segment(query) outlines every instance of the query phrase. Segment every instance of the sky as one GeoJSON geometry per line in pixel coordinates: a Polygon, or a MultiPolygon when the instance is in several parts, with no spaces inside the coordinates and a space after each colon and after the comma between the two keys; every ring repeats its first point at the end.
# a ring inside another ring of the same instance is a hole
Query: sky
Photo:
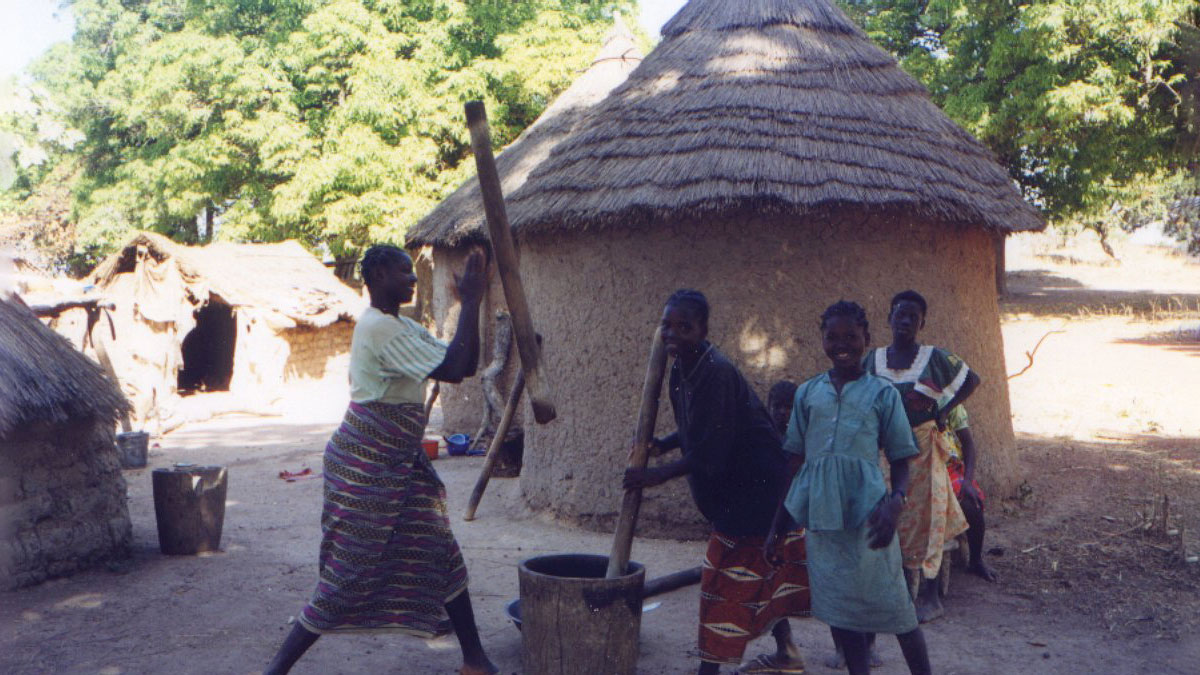
{"type": "Polygon", "coordinates": [[[59,0],[0,0],[0,17],[5,17],[0,23],[0,79],[18,73],[53,43],[70,39],[74,25],[68,9],[59,9],[59,0]]]}
{"type": "Polygon", "coordinates": [[[682,7],[686,0],[640,0],[641,12],[639,23],[644,30],[653,38],[658,38],[661,26],[675,14],[682,7]]]}
{"type": "MultiPolygon", "coordinates": [[[[0,23],[0,79],[18,73],[51,45],[70,38],[74,24],[69,9],[60,7],[60,0],[0,0],[0,17],[5,17],[0,23]]],[[[652,37],[657,38],[662,25],[679,10],[686,0],[641,0],[641,13],[639,23],[652,37]]]]}

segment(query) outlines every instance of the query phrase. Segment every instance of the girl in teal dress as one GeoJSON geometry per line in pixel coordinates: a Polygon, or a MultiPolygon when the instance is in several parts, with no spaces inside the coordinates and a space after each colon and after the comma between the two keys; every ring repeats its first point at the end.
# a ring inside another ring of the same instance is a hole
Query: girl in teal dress
{"type": "Polygon", "coordinates": [[[908,483],[908,459],[918,453],[898,392],[885,380],[866,373],[861,362],[870,334],[865,312],[855,303],[842,301],[829,307],[821,317],[822,344],[833,368],[805,382],[797,391],[783,449],[790,454],[788,470],[792,480],[764,548],[768,559],[774,559],[776,535],[795,527],[806,527],[813,616],[830,626],[834,641],[844,652],[850,675],[870,673],[868,640],[871,633],[895,633],[912,674],[931,673],[925,643],[903,573],[895,531],[908,483]],[[877,462],[881,446],[890,464],[893,490],[889,492],[877,462]]]}

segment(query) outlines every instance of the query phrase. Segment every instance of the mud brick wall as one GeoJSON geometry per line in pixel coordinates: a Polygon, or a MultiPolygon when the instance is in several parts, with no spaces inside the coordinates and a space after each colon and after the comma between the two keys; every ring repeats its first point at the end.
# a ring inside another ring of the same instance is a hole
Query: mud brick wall
{"type": "Polygon", "coordinates": [[[330,370],[330,360],[349,353],[353,329],[353,322],[341,320],[323,328],[314,328],[304,327],[285,330],[282,334],[288,343],[290,350],[288,359],[285,365],[284,376],[286,380],[324,378],[330,370]]]}
{"type": "Polygon", "coordinates": [[[37,584],[47,579],[73,574],[100,562],[128,557],[131,537],[125,482],[120,469],[113,432],[107,424],[87,420],[79,423],[27,430],[16,437],[0,441],[0,591],[37,584]]]}
{"type": "MultiPolygon", "coordinates": [[[[543,353],[545,376],[551,385],[559,419],[548,425],[527,425],[521,488],[528,506],[595,529],[609,530],[621,508],[621,473],[639,406],[650,342],[667,297],[679,287],[703,290],[711,303],[710,340],[740,369],[761,399],[780,378],[802,382],[830,367],[820,345],[819,316],[828,305],[843,298],[863,304],[869,315],[873,347],[890,342],[886,319],[891,295],[907,288],[917,289],[930,301],[930,313],[920,341],[947,347],[964,358],[984,382],[967,404],[975,440],[982,449],[978,476],[988,494],[1007,495],[1015,487],[1017,472],[994,274],[995,259],[992,235],[982,227],[931,222],[897,211],[842,208],[794,219],[749,213],[724,220],[684,221],[653,228],[558,233],[521,239],[521,272],[537,329],[547,337],[543,353]]],[[[674,481],[644,494],[637,531],[646,536],[706,535],[708,528],[694,506],[685,481],[674,481]]],[[[664,391],[657,430],[660,435],[674,429],[674,417],[664,391]]]]}

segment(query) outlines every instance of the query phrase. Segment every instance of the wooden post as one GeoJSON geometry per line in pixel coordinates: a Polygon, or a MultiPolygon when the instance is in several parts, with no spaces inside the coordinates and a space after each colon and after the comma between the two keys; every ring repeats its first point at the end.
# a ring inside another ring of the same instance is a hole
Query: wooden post
{"type": "Polygon", "coordinates": [[[525,386],[524,372],[519,370],[514,384],[488,450],[485,461],[473,490],[463,519],[469,521],[474,520],[477,507],[488,484],[496,463],[501,453],[501,448],[520,402],[525,386]]]}
{"type": "Polygon", "coordinates": [[[691,568],[646,581],[642,593],[642,598],[648,598],[678,589],[687,586],[699,583],[701,579],[702,570],[700,566],[691,568]]]}
{"type": "MultiPolygon", "coordinates": [[[[655,331],[645,378],[636,430],[629,462],[629,468],[646,468],[657,418],[658,408],[667,355],[660,328],[655,331]]],[[[625,492],[622,509],[614,536],[613,546],[609,559],[606,577],[610,579],[624,576],[629,562],[633,537],[641,501],[641,489],[632,489],[625,492]]]]}
{"type": "MultiPolygon", "coordinates": [[[[88,338],[96,351],[97,359],[114,384],[119,388],[120,383],[111,360],[107,351],[103,330],[96,330],[102,315],[108,318],[110,331],[115,339],[115,329],[112,320],[103,307],[96,305],[87,306],[88,324],[88,338]]],[[[130,414],[127,407],[123,407],[121,411],[120,423],[123,433],[130,433],[132,429],[130,414]]]]}
{"type": "Polygon", "coordinates": [[[440,393],[440,382],[435,380],[430,394],[424,406],[424,412],[427,425],[433,408],[440,393]]]}
{"type": "Polygon", "coordinates": [[[540,369],[540,350],[536,341],[534,328],[519,270],[519,263],[503,200],[502,190],[492,151],[485,108],[481,100],[466,103],[465,109],[492,248],[508,306],[512,316],[514,332],[536,422],[544,425],[556,418],[556,410],[552,402],[548,385],[540,369]]]}

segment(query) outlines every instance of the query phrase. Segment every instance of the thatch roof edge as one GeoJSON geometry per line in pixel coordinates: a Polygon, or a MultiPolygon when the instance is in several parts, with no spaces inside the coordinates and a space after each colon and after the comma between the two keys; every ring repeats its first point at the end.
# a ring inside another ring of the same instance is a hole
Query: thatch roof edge
{"type": "Polygon", "coordinates": [[[158,258],[172,258],[185,279],[204,280],[204,289],[235,307],[257,307],[283,316],[300,326],[324,327],[340,319],[355,320],[362,309],[362,300],[358,293],[340,280],[326,267],[295,241],[266,244],[212,244],[207,247],[185,246],[157,233],[139,232],[132,236],[122,247],[99,264],[89,277],[98,287],[105,288],[131,264],[127,257],[135,255],[138,246],[144,246],[158,258]],[[295,302],[302,293],[319,299],[320,311],[305,312],[295,302]],[[289,266],[286,270],[273,270],[266,266],[272,263],[289,266]]]}
{"type": "Polygon", "coordinates": [[[113,424],[130,406],[118,387],[97,364],[71,346],[67,340],[43,324],[17,295],[0,295],[0,439],[8,439],[24,427],[40,423],[59,424],[87,419],[113,424]]]}

